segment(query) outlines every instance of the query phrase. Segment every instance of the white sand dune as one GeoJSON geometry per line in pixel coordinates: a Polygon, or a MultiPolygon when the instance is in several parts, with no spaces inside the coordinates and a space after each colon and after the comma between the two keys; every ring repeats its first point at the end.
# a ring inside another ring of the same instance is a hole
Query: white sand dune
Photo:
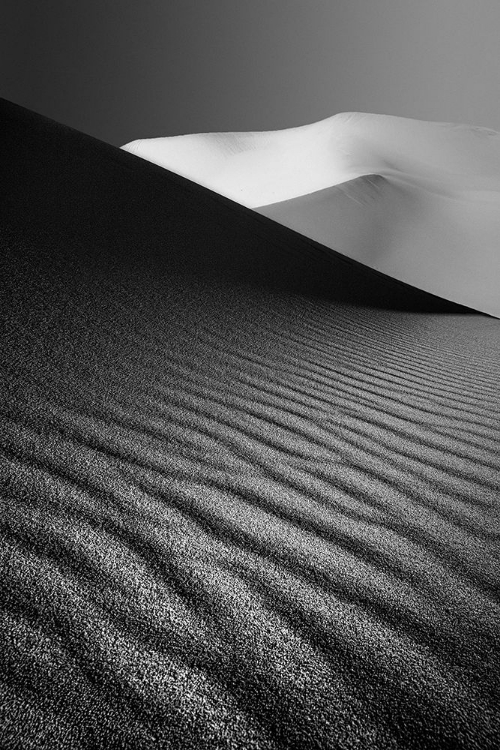
{"type": "Polygon", "coordinates": [[[285,130],[268,132],[198,134],[133,141],[122,148],[188,178],[379,271],[437,295],[500,317],[500,133],[484,128],[446,123],[436,123],[391,116],[344,112],[314,124],[285,130]]]}

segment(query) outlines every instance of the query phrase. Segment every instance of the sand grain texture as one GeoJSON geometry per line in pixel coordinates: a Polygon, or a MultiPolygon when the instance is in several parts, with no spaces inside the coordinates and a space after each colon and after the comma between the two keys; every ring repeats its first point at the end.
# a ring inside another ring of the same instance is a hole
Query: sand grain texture
{"type": "Polygon", "coordinates": [[[1,271],[3,334],[1,425],[2,549],[0,644],[0,746],[9,750],[44,748],[370,749],[495,749],[500,738],[499,499],[500,321],[429,296],[348,260],[274,222],[163,169],[5,102],[1,103],[1,271]]]}

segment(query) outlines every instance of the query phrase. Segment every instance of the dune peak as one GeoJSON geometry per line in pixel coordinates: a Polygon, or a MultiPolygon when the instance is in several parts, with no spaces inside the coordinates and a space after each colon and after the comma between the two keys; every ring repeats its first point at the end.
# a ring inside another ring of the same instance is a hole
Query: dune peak
{"type": "Polygon", "coordinates": [[[320,243],[388,275],[449,300],[500,317],[500,165],[500,132],[479,126],[418,120],[388,115],[344,112],[311,124],[277,131],[208,133],[141,139],[127,144],[121,148],[187,178],[288,227],[320,243]],[[374,191],[374,176],[385,178],[374,191]]]}

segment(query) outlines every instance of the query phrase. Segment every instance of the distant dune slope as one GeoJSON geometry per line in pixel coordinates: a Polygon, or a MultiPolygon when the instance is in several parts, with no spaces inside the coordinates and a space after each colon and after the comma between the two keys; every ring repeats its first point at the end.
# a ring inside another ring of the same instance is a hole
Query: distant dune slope
{"type": "Polygon", "coordinates": [[[500,317],[500,133],[483,128],[361,113],[343,113],[311,125],[273,132],[200,134],[134,141],[122,148],[183,175],[375,269],[440,296],[500,317]]]}
{"type": "Polygon", "coordinates": [[[497,750],[500,736],[500,513],[500,322],[403,285],[179,176],[8,103],[0,102],[1,137],[0,230],[2,344],[0,420],[0,609],[0,748],[21,750],[72,748],[183,749],[497,750]]]}

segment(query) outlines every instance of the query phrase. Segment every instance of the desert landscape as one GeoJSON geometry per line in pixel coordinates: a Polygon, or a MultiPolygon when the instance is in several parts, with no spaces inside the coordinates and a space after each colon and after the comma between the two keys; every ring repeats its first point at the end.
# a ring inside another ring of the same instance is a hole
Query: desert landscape
{"type": "Polygon", "coordinates": [[[1,99],[0,276],[2,307],[1,493],[0,746],[7,750],[121,748],[128,749],[289,750],[496,750],[500,741],[500,355],[499,134],[493,131],[350,113],[287,135],[218,134],[137,141],[122,150],[1,99]],[[347,148],[335,152],[332,131],[347,148]]]}
{"type": "Polygon", "coordinates": [[[428,122],[400,117],[347,111],[306,126],[277,131],[249,133],[212,133],[137,140],[122,147],[126,150],[195,181],[376,270],[437,295],[500,317],[500,298],[498,283],[500,276],[500,133],[490,129],[444,122],[428,122]]]}

